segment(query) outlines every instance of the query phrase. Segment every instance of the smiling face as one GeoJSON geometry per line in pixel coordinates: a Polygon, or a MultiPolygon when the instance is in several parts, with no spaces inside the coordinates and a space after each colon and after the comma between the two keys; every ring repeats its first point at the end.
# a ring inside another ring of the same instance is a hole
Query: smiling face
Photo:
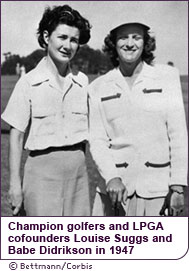
{"type": "Polygon", "coordinates": [[[140,62],[142,53],[144,48],[144,31],[142,27],[134,25],[130,25],[128,26],[123,26],[122,28],[118,29],[116,37],[116,48],[119,59],[120,64],[123,63],[132,63],[132,64],[140,62]]]}
{"type": "Polygon", "coordinates": [[[59,24],[56,28],[49,36],[48,31],[44,31],[44,39],[47,45],[47,55],[52,59],[55,64],[56,65],[60,66],[58,65],[66,64],[73,58],[77,51],[79,46],[79,42],[80,32],[78,28],[64,24],[59,24]]]}

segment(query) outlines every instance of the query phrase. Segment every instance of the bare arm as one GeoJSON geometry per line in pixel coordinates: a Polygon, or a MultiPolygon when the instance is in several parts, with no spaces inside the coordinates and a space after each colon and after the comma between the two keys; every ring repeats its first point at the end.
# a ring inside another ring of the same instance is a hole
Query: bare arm
{"type": "Polygon", "coordinates": [[[13,211],[13,215],[16,215],[19,211],[20,208],[22,204],[23,199],[21,183],[20,169],[21,165],[21,160],[23,147],[24,133],[14,128],[11,128],[10,132],[9,153],[9,162],[10,182],[9,195],[11,204],[14,209],[13,211]]]}

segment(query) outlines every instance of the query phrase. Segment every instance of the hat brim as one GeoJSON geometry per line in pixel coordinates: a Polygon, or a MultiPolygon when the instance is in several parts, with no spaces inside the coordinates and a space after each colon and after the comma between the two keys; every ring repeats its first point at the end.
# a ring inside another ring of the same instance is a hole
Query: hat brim
{"type": "Polygon", "coordinates": [[[144,24],[136,22],[132,22],[130,23],[125,23],[118,26],[111,30],[110,33],[113,34],[117,32],[117,31],[123,27],[132,26],[130,25],[134,26],[137,26],[142,28],[146,31],[150,30],[150,27],[144,24]]]}

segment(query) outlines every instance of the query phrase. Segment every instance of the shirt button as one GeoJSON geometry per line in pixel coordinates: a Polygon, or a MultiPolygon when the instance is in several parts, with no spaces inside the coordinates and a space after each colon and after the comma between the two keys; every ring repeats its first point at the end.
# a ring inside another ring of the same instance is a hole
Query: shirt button
{"type": "Polygon", "coordinates": [[[69,136],[65,136],[66,140],[68,137],[69,136]]]}

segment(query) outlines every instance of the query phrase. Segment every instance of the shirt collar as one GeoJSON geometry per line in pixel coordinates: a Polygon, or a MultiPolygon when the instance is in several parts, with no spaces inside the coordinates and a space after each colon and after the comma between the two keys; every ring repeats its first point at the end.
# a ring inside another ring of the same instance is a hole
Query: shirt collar
{"type": "MultiPolygon", "coordinates": [[[[53,84],[56,82],[56,74],[55,70],[53,66],[47,59],[47,57],[44,57],[32,71],[33,77],[32,75],[31,84],[34,85],[40,84],[47,81],[48,81],[53,84]]],[[[65,78],[67,80],[77,84],[80,85],[80,84],[76,77],[75,78],[71,70],[70,66],[68,66],[68,72],[65,78]]]]}
{"type": "MultiPolygon", "coordinates": [[[[158,76],[156,70],[153,66],[146,64],[148,63],[143,62],[143,66],[141,71],[138,76],[135,82],[136,83],[143,80],[144,77],[147,78],[155,79],[158,76]]],[[[108,76],[106,78],[106,82],[113,82],[121,87],[123,87],[125,85],[125,81],[124,77],[121,72],[119,68],[120,67],[117,67],[109,72],[108,76]]]]}
{"type": "Polygon", "coordinates": [[[158,77],[157,71],[156,70],[154,66],[150,65],[149,65],[145,62],[143,62],[143,67],[139,76],[142,77],[146,77],[154,79],[158,77]]]}

